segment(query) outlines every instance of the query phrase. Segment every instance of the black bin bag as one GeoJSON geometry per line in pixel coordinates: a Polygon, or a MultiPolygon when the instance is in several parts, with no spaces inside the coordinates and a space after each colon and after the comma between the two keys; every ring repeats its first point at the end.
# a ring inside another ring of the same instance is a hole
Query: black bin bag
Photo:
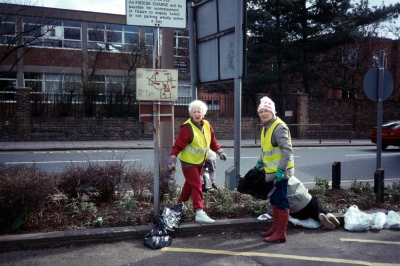
{"type": "Polygon", "coordinates": [[[172,238],[167,234],[171,231],[173,231],[179,227],[182,214],[183,204],[179,204],[174,206],[165,206],[163,210],[162,215],[155,215],[153,218],[153,229],[145,235],[144,245],[153,249],[160,249],[169,246],[172,242],[172,238]]]}
{"type": "Polygon", "coordinates": [[[244,194],[248,194],[258,199],[266,200],[270,191],[272,190],[273,186],[273,182],[265,182],[265,173],[263,169],[258,169],[255,167],[248,171],[244,177],[239,179],[238,184],[237,191],[244,194]]]}

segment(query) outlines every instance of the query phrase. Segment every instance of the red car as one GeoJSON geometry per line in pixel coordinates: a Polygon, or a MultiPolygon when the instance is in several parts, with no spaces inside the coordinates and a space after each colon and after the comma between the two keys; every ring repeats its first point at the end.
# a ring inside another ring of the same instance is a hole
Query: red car
{"type": "MultiPolygon", "coordinates": [[[[386,149],[389,145],[398,146],[400,147],[400,120],[393,120],[395,121],[390,121],[382,124],[382,150],[386,149]]],[[[376,143],[377,137],[377,128],[375,127],[371,129],[369,139],[374,143],[376,143]]]]}

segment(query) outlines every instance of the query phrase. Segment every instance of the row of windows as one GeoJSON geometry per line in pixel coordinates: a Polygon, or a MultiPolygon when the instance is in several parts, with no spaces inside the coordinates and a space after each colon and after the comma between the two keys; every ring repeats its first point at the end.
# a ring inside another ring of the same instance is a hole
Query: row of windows
{"type": "MultiPolygon", "coordinates": [[[[26,87],[31,87],[33,91],[42,92],[69,92],[82,93],[82,82],[81,75],[64,74],[36,73],[24,73],[24,82],[26,87]]],[[[123,92],[125,82],[124,77],[110,76],[98,75],[93,78],[91,82],[91,86],[96,89],[97,92],[104,93],[114,91],[123,92]]]]}
{"type": "MultiPolygon", "coordinates": [[[[0,19],[0,43],[4,45],[13,45],[18,43],[20,35],[22,35],[24,44],[26,45],[69,48],[82,49],[82,24],[80,21],[66,20],[55,20],[27,17],[22,17],[22,25],[21,34],[18,34],[17,20],[19,18],[14,16],[5,17],[3,14],[0,19]]],[[[103,49],[111,51],[123,51],[126,46],[133,44],[138,44],[140,39],[140,26],[99,23],[88,22],[87,37],[89,49],[103,49]]],[[[175,56],[188,56],[189,42],[188,31],[176,30],[174,41],[174,52],[175,56]]],[[[146,27],[144,38],[147,47],[153,46],[153,27],[146,27]]]]}
{"type": "MultiPolygon", "coordinates": [[[[69,92],[82,93],[82,75],[64,74],[40,73],[24,73],[24,86],[32,88],[32,91],[41,92],[69,92]]],[[[95,75],[91,82],[92,86],[96,88],[98,92],[104,93],[109,92],[123,92],[125,85],[125,77],[116,76],[95,75]]],[[[0,91],[13,91],[16,86],[18,86],[16,74],[10,74],[0,73],[2,77],[0,79],[0,91]]],[[[178,87],[178,94],[186,97],[190,97],[190,81],[180,80],[178,87]]]]}

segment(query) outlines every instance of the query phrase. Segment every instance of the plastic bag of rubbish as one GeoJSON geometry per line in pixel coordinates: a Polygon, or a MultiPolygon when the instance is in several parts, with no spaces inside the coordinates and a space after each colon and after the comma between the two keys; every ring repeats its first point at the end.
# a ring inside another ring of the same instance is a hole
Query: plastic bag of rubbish
{"type": "Polygon", "coordinates": [[[400,215],[397,213],[393,211],[389,211],[387,215],[387,219],[385,224],[384,227],[384,228],[389,229],[400,229],[400,215]]]}
{"type": "Polygon", "coordinates": [[[386,214],[382,212],[378,212],[373,214],[372,213],[373,224],[370,229],[374,229],[378,230],[383,228],[386,222],[387,218],[386,214]]]}
{"type": "Polygon", "coordinates": [[[364,212],[360,211],[356,205],[354,205],[350,207],[349,208],[344,215],[344,227],[346,230],[353,231],[362,231],[369,230],[369,229],[373,224],[373,216],[364,212]]]}
{"type": "Polygon", "coordinates": [[[148,247],[152,249],[160,249],[164,247],[169,246],[172,242],[172,240],[165,228],[166,227],[163,220],[162,216],[156,214],[153,218],[153,229],[150,231],[145,235],[144,244],[148,247]]]}
{"type": "Polygon", "coordinates": [[[260,170],[255,167],[247,172],[244,178],[239,178],[237,189],[237,191],[243,194],[248,194],[258,199],[266,200],[270,191],[274,186],[273,182],[265,182],[265,174],[264,170],[260,170]]]}
{"type": "Polygon", "coordinates": [[[181,217],[182,216],[183,204],[177,204],[179,205],[171,206],[165,206],[163,210],[162,216],[164,224],[165,229],[168,231],[174,231],[175,228],[179,228],[181,217]]]}
{"type": "Polygon", "coordinates": [[[306,220],[302,220],[289,216],[289,221],[293,224],[297,226],[300,226],[308,228],[319,228],[322,224],[319,222],[311,218],[310,218],[306,220]]]}

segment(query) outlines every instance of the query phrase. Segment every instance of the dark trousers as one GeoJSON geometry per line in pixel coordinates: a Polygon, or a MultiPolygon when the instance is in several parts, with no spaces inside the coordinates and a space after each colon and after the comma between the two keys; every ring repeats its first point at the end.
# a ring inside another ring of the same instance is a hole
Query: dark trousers
{"type": "Polygon", "coordinates": [[[308,204],[300,211],[295,213],[290,213],[290,216],[297,219],[302,220],[306,220],[310,218],[311,218],[319,222],[319,216],[318,218],[319,213],[322,213],[327,214],[327,212],[324,208],[318,201],[316,197],[312,197],[312,198],[308,204]]]}
{"type": "Polygon", "coordinates": [[[275,183],[275,188],[274,192],[270,195],[270,201],[271,205],[276,205],[278,209],[283,210],[288,210],[290,207],[290,203],[288,197],[288,179],[284,179],[280,181],[275,183]]]}

